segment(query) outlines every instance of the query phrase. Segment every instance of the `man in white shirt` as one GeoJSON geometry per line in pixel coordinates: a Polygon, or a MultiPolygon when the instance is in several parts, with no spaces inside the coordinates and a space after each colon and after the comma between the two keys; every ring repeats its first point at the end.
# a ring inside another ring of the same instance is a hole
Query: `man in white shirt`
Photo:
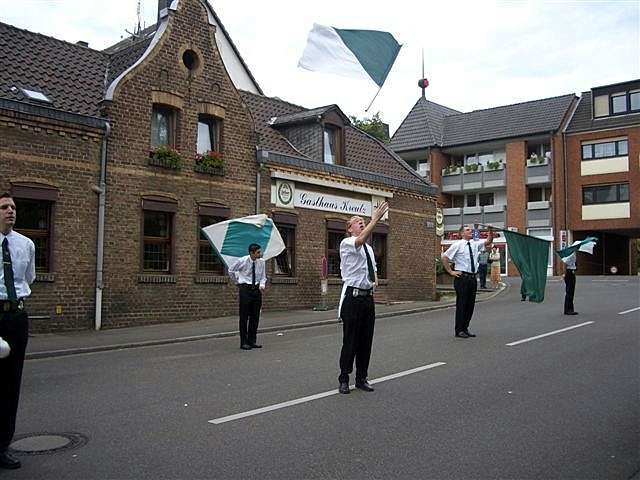
{"type": "Polygon", "coordinates": [[[487,240],[473,240],[472,230],[469,225],[464,225],[459,231],[462,239],[453,243],[441,256],[444,268],[449,274],[455,277],[454,282],[456,297],[455,336],[459,338],[468,338],[477,336],[468,330],[469,324],[473,314],[477,289],[476,277],[478,269],[478,258],[480,249],[491,245],[494,237],[493,230],[489,228],[487,240]],[[450,262],[455,263],[455,271],[451,267],[450,262]]]}
{"type": "Polygon", "coordinates": [[[574,251],[565,261],[565,272],[564,276],[565,288],[564,313],[566,315],[576,315],[579,313],[574,310],[574,297],[576,281],[575,270],[577,269],[576,260],[576,254],[574,251]]]}
{"type": "Polygon", "coordinates": [[[265,288],[267,279],[266,274],[265,262],[263,258],[260,245],[253,243],[248,248],[249,255],[240,258],[228,271],[230,277],[239,287],[239,326],[241,345],[241,349],[246,350],[263,347],[257,343],[257,332],[262,302],[262,292],[265,288]]]}
{"type": "Polygon", "coordinates": [[[376,268],[373,250],[365,242],[375,226],[388,210],[387,202],[383,202],[373,211],[370,223],[365,226],[364,220],[358,216],[352,217],[347,223],[347,232],[349,236],[340,243],[340,266],[343,285],[339,309],[339,315],[343,323],[343,341],[340,357],[339,393],[349,394],[349,375],[353,370],[354,358],[356,363],[356,388],[369,392],[374,391],[367,379],[375,321],[375,310],[373,291],[376,281],[376,268]]]}
{"type": "Polygon", "coordinates": [[[13,230],[17,215],[15,202],[9,193],[2,193],[0,197],[0,244],[2,248],[2,260],[3,266],[0,270],[0,336],[8,345],[9,351],[8,356],[0,359],[0,468],[13,469],[20,468],[21,463],[7,452],[14,434],[24,360],[28,337],[28,317],[23,300],[31,294],[30,285],[35,279],[35,245],[30,239],[13,230]]]}

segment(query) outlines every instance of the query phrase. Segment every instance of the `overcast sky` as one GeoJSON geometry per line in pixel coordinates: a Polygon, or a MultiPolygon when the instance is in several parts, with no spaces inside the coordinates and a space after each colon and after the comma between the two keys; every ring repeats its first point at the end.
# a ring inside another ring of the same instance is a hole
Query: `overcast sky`
{"type": "MultiPolygon", "coordinates": [[[[588,90],[592,87],[640,78],[640,0],[574,1],[508,1],[326,0],[321,2],[298,0],[259,1],[255,0],[211,0],[212,5],[265,94],[278,97],[309,108],[335,103],[348,115],[369,116],[378,111],[394,132],[422,93],[416,84],[421,77],[421,51],[424,47],[426,76],[429,80],[427,99],[463,112],[588,90]],[[313,22],[342,28],[390,31],[403,46],[382,90],[368,113],[365,109],[377,91],[375,83],[307,71],[296,67],[313,22]]],[[[136,25],[136,0],[0,0],[0,21],[22,28],[72,42],[84,39],[93,48],[102,49],[116,42],[136,25]]],[[[141,0],[143,23],[155,24],[157,0],[141,0]]]]}

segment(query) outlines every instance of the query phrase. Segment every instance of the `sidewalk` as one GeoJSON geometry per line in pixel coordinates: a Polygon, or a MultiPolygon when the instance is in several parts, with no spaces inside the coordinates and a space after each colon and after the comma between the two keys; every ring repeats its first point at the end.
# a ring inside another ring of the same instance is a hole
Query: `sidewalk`
{"type": "MultiPolygon", "coordinates": [[[[205,339],[238,336],[238,317],[235,315],[189,322],[169,323],[95,331],[91,330],[76,332],[48,334],[30,334],[27,350],[26,359],[34,359],[129,348],[185,342],[205,339]]],[[[261,314],[259,333],[278,331],[338,323],[336,309],[325,311],[300,310],[284,311],[268,311],[261,314]]],[[[376,319],[423,312],[447,308],[455,306],[455,296],[439,301],[414,301],[390,304],[376,304],[376,319]]],[[[498,291],[478,290],[477,302],[489,300],[499,294],[507,287],[503,284],[498,291]]],[[[446,286],[438,287],[439,291],[446,290],[446,286]]]]}

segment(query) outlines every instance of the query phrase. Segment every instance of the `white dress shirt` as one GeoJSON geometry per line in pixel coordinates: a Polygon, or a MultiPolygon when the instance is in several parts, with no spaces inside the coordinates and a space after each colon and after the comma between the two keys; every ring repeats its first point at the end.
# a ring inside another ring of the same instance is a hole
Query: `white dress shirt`
{"type": "Polygon", "coordinates": [[[477,273],[478,269],[478,258],[480,250],[485,243],[485,240],[472,240],[459,240],[450,245],[450,247],[442,254],[455,264],[455,270],[471,273],[477,273]],[[471,263],[471,258],[469,252],[468,243],[470,243],[473,256],[475,270],[472,272],[471,263]]]}
{"type": "Polygon", "coordinates": [[[576,260],[576,254],[575,252],[565,259],[566,269],[573,270],[575,271],[577,269],[576,260]]]}
{"type": "MultiPolygon", "coordinates": [[[[236,284],[245,284],[252,285],[252,265],[254,262],[248,254],[247,256],[241,257],[228,271],[229,275],[236,284]]],[[[267,279],[266,276],[265,260],[261,258],[255,260],[255,274],[256,284],[259,284],[261,290],[265,288],[267,279]]]]}
{"type": "MultiPolygon", "coordinates": [[[[340,248],[340,266],[342,279],[345,286],[349,286],[361,289],[370,289],[374,286],[374,282],[370,281],[368,277],[368,271],[366,255],[364,248],[356,248],[355,241],[357,237],[353,236],[341,240],[340,248]]],[[[378,272],[374,254],[372,248],[366,243],[362,245],[367,248],[373,265],[374,272],[378,272]]]]}
{"type": "MultiPolygon", "coordinates": [[[[25,236],[12,230],[5,236],[0,232],[0,247],[6,236],[8,242],[8,247],[10,253],[16,293],[17,298],[21,298],[28,297],[31,293],[29,285],[34,281],[36,276],[35,267],[35,246],[32,240],[25,236]]],[[[0,300],[8,300],[8,295],[4,280],[4,268],[0,268],[0,300]]]]}

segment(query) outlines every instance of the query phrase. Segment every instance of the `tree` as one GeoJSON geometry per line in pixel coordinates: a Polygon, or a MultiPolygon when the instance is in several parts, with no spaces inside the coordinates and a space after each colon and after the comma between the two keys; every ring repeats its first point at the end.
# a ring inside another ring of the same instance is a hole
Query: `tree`
{"type": "Polygon", "coordinates": [[[388,124],[385,124],[380,117],[380,112],[378,112],[371,118],[358,119],[354,116],[349,116],[354,126],[362,130],[386,144],[390,141],[388,124]]]}

